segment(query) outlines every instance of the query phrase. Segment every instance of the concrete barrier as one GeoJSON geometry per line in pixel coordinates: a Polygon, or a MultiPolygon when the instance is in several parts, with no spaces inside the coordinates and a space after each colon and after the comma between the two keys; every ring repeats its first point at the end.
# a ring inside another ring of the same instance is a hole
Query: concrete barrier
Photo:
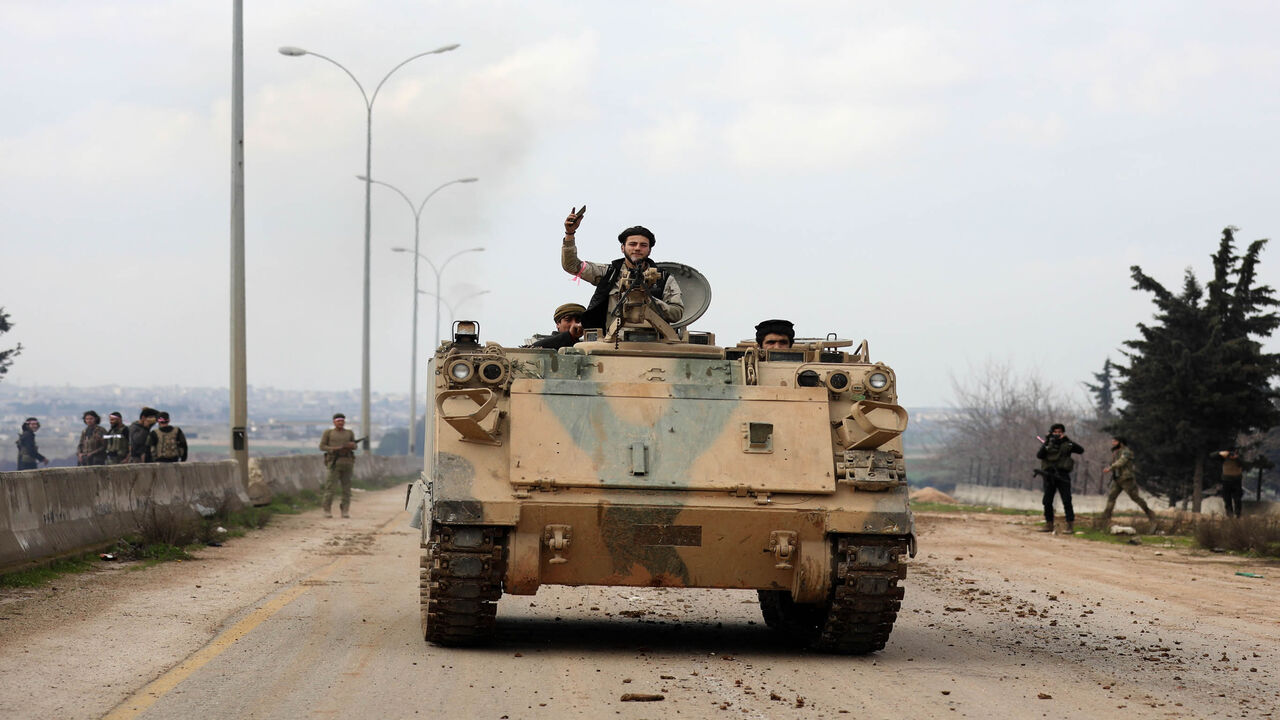
{"type": "MultiPolygon", "coordinates": [[[[237,510],[255,503],[263,505],[263,489],[269,489],[272,494],[296,494],[304,489],[318,490],[326,474],[320,454],[251,459],[251,475],[261,475],[252,495],[241,484],[234,460],[204,463],[146,464],[47,469],[19,472],[0,472],[0,572],[7,572],[58,557],[92,551],[138,531],[144,512],[159,508],[210,515],[220,510],[237,510]]],[[[421,459],[409,456],[362,456],[357,461],[356,476],[363,480],[412,475],[420,471],[421,459]]]]}
{"type": "MultiPolygon", "coordinates": [[[[304,490],[320,491],[327,474],[321,453],[309,455],[277,456],[250,459],[250,474],[260,473],[263,482],[273,495],[281,494],[292,495],[304,490]]],[[[421,470],[421,459],[413,456],[395,456],[361,455],[356,459],[355,478],[365,481],[389,477],[417,475],[421,470]]]]}
{"type": "Polygon", "coordinates": [[[137,531],[142,513],[150,507],[184,507],[208,516],[222,508],[234,510],[250,505],[249,497],[239,483],[234,460],[208,463],[150,464],[64,468],[0,473],[0,571],[20,567],[44,559],[85,552],[137,531]]]}

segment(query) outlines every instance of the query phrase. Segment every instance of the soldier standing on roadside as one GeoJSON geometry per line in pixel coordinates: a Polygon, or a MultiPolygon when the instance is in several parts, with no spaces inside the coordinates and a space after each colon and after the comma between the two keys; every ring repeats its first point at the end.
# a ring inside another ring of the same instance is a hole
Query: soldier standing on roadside
{"type": "Polygon", "coordinates": [[[105,430],[100,426],[101,417],[95,410],[88,410],[83,415],[83,420],[86,427],[81,434],[77,450],[77,465],[84,466],[101,465],[105,464],[107,450],[105,438],[105,430]]]}
{"type": "Polygon", "coordinates": [[[123,424],[122,415],[118,411],[108,414],[110,425],[104,437],[106,448],[105,464],[110,465],[122,464],[128,462],[130,453],[129,428],[123,424]]]}
{"type": "Polygon", "coordinates": [[[562,266],[565,271],[597,286],[582,318],[583,327],[604,329],[617,304],[621,302],[628,286],[631,272],[642,272],[654,304],[660,315],[669,322],[678,321],[683,315],[684,309],[681,291],[675,279],[656,267],[648,257],[656,240],[654,234],[642,225],[624,229],[618,237],[624,255],[608,264],[580,261],[576,249],[575,234],[585,213],[585,204],[580,210],[572,209],[564,224],[565,234],[562,246],[562,266]]]}
{"type": "Polygon", "coordinates": [[[186,462],[188,455],[188,445],[184,434],[180,427],[170,425],[170,414],[166,411],[162,411],[157,414],[157,428],[151,432],[149,439],[149,446],[152,457],[155,462],[169,463],[186,462]]]}
{"type": "Polygon", "coordinates": [[[36,417],[29,417],[23,423],[21,433],[17,442],[18,448],[18,457],[17,470],[37,469],[37,464],[42,463],[47,467],[49,463],[48,459],[39,453],[35,435],[41,425],[36,417]]]}
{"type": "Polygon", "coordinates": [[[1223,459],[1222,473],[1222,487],[1221,492],[1227,516],[1241,517],[1242,513],[1243,487],[1243,476],[1244,466],[1237,447],[1228,450],[1218,451],[1212,455],[1223,459]]]}
{"type": "Polygon", "coordinates": [[[150,439],[150,429],[156,422],[158,415],[158,411],[149,407],[143,407],[140,412],[139,420],[129,425],[129,439],[130,449],[128,463],[141,463],[152,462],[150,439]]]}
{"type": "Polygon", "coordinates": [[[350,517],[351,485],[355,461],[356,439],[353,432],[345,429],[345,415],[337,412],[333,417],[333,427],[325,430],[318,446],[325,453],[324,461],[328,471],[323,490],[322,503],[325,517],[332,517],[332,502],[339,485],[341,489],[340,511],[343,518],[350,517]]]}
{"type": "Polygon", "coordinates": [[[1112,459],[1110,464],[1103,468],[1102,472],[1112,472],[1112,481],[1102,519],[1105,523],[1110,521],[1116,500],[1121,492],[1126,492],[1133,501],[1141,508],[1152,523],[1156,522],[1156,515],[1148,506],[1139,493],[1136,478],[1136,471],[1132,452],[1123,437],[1114,437],[1112,444],[1112,459]]]}
{"type": "Polygon", "coordinates": [[[1066,437],[1064,424],[1056,423],[1051,426],[1049,438],[1044,441],[1036,456],[1041,462],[1041,469],[1036,472],[1044,478],[1043,506],[1046,524],[1041,532],[1054,532],[1054,498],[1055,492],[1061,496],[1066,524],[1066,532],[1073,533],[1074,513],[1071,496],[1071,472],[1074,467],[1073,454],[1082,454],[1084,449],[1066,437]]]}

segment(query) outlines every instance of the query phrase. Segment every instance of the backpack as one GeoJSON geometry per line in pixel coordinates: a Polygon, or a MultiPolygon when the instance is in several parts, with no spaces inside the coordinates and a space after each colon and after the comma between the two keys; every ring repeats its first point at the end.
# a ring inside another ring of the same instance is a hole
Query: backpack
{"type": "Polygon", "coordinates": [[[167,432],[156,431],[157,441],[154,453],[154,458],[167,460],[176,459],[181,457],[181,450],[177,439],[179,435],[179,430],[175,428],[167,432]]]}

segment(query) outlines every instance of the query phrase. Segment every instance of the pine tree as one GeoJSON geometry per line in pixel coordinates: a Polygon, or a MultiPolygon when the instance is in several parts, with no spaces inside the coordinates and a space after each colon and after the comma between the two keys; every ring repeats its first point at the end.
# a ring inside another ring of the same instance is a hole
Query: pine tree
{"type": "MultiPolygon", "coordinates": [[[[21,353],[22,349],[22,345],[20,343],[15,347],[4,350],[0,350],[0,379],[3,379],[3,375],[7,374],[9,367],[13,364],[13,359],[21,353]]],[[[5,311],[3,307],[0,307],[0,335],[10,331],[13,326],[9,319],[9,315],[5,311]]]]}
{"type": "Polygon", "coordinates": [[[1264,353],[1260,342],[1280,326],[1274,289],[1256,282],[1257,265],[1266,240],[1254,241],[1242,256],[1235,253],[1234,228],[1227,227],[1213,257],[1213,280],[1203,287],[1188,268],[1181,292],[1175,295],[1135,265],[1131,269],[1135,289],[1151,293],[1156,309],[1154,325],[1138,324],[1140,338],[1125,342],[1128,365],[1115,365],[1121,378],[1116,386],[1127,404],[1111,428],[1131,441],[1146,485],[1176,502],[1190,495],[1198,513],[1209,452],[1232,446],[1240,433],[1264,431],[1280,423],[1280,414],[1273,400],[1280,395],[1270,382],[1280,373],[1280,355],[1264,353]]]}
{"type": "Polygon", "coordinates": [[[1115,366],[1108,357],[1104,361],[1101,372],[1092,374],[1097,384],[1085,382],[1085,386],[1094,397],[1097,417],[1101,419],[1109,419],[1113,416],[1114,404],[1114,386],[1113,381],[1115,366]]]}

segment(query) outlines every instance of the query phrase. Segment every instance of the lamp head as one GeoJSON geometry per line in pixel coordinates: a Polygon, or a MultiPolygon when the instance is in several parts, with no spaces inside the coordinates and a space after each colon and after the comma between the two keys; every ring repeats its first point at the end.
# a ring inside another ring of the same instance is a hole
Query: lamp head
{"type": "Polygon", "coordinates": [[[306,55],[307,51],[301,48],[290,46],[282,46],[277,50],[280,54],[293,57],[306,55]]]}

